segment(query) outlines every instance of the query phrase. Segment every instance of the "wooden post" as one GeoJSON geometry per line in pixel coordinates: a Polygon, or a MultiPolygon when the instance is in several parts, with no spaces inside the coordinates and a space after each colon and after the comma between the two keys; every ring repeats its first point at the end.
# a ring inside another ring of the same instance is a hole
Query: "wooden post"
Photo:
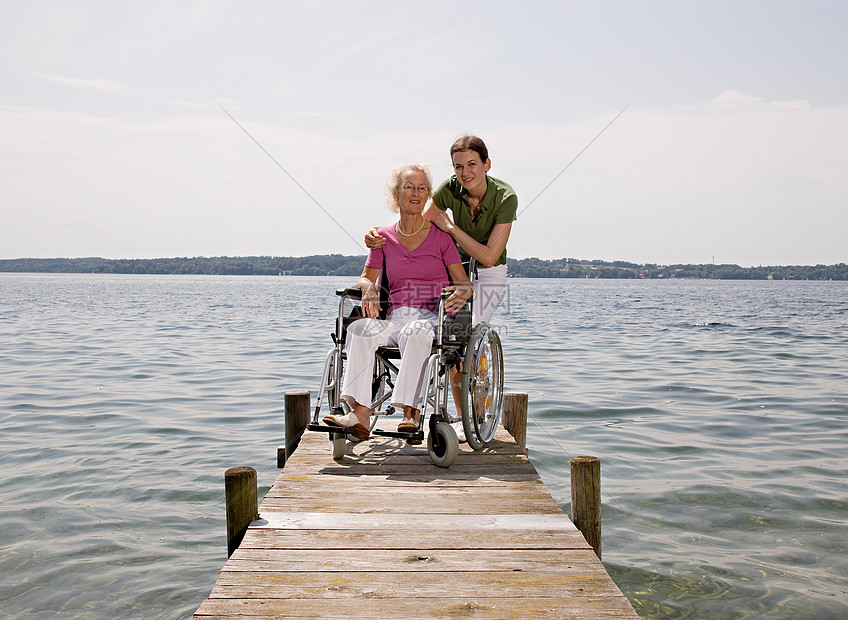
{"type": "Polygon", "coordinates": [[[601,496],[600,473],[600,460],[593,456],[579,456],[571,459],[570,464],[571,490],[571,517],[574,524],[592,547],[599,559],[601,558],[601,496]]]}
{"type": "Polygon", "coordinates": [[[255,469],[250,467],[236,467],[228,469],[225,473],[225,492],[228,548],[228,558],[238,548],[250,523],[258,519],[258,506],[257,473],[255,469]]]}
{"type": "Polygon", "coordinates": [[[285,447],[278,447],[277,456],[277,468],[284,468],[285,460],[293,454],[299,443],[300,436],[310,421],[310,392],[303,390],[285,392],[284,401],[285,447]]]}
{"type": "Polygon", "coordinates": [[[503,398],[503,403],[502,422],[504,427],[513,437],[520,447],[524,449],[525,454],[527,454],[526,441],[526,431],[528,411],[528,403],[529,397],[527,393],[504,393],[503,398]]]}

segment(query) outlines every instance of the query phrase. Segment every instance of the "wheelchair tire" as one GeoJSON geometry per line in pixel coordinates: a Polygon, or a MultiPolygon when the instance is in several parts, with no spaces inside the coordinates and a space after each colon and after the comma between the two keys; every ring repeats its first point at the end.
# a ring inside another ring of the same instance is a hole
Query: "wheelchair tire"
{"type": "Polygon", "coordinates": [[[438,422],[433,430],[428,434],[427,445],[428,452],[432,461],[436,466],[444,468],[449,468],[455,461],[458,455],[459,449],[459,442],[455,431],[447,422],[438,422]]]}
{"type": "Polygon", "coordinates": [[[339,460],[343,458],[345,454],[346,443],[347,443],[346,435],[342,433],[331,433],[332,449],[332,456],[334,460],[339,460]]]}
{"type": "Polygon", "coordinates": [[[500,340],[496,331],[485,322],[480,322],[473,330],[465,353],[461,386],[463,428],[469,446],[478,451],[492,440],[497,430],[502,411],[503,391],[503,358],[500,340]]]}

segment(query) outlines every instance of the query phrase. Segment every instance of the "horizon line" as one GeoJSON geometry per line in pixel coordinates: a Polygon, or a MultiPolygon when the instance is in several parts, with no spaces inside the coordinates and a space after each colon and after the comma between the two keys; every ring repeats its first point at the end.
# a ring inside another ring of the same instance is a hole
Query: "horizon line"
{"type": "MultiPolygon", "coordinates": [[[[291,256],[263,254],[243,255],[227,255],[165,256],[141,258],[107,258],[100,256],[58,257],[34,257],[0,258],[0,262],[33,261],[72,261],[91,260],[114,261],[145,261],[168,260],[199,260],[222,259],[255,259],[259,258],[282,259],[303,259],[317,257],[339,256],[345,258],[364,258],[367,254],[353,254],[326,253],[291,256]]],[[[611,260],[598,258],[590,259],[578,259],[571,257],[551,258],[547,259],[534,256],[519,258],[508,256],[507,260],[521,261],[533,259],[546,262],[562,262],[578,264],[609,263],[625,263],[636,266],[654,265],[658,267],[663,266],[733,266],[745,269],[753,269],[771,267],[802,267],[833,266],[845,265],[846,262],[805,264],[798,263],[792,264],[764,264],[745,266],[734,263],[716,263],[715,261],[698,263],[672,262],[639,262],[628,260],[615,259],[611,260]]]]}

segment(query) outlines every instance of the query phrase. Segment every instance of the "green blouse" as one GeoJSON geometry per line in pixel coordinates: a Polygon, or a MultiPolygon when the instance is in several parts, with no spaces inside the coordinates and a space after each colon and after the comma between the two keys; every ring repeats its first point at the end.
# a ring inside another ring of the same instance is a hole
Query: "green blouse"
{"type": "MultiPolygon", "coordinates": [[[[433,193],[433,200],[438,208],[444,211],[451,210],[454,224],[479,243],[487,245],[492,230],[496,224],[510,223],[516,219],[518,198],[511,186],[500,180],[487,175],[487,190],[481,202],[482,211],[476,218],[472,218],[468,195],[455,176],[443,182],[433,193]]],[[[505,264],[507,253],[505,249],[494,265],[505,264]]],[[[468,254],[459,247],[463,260],[468,259],[468,254]]]]}

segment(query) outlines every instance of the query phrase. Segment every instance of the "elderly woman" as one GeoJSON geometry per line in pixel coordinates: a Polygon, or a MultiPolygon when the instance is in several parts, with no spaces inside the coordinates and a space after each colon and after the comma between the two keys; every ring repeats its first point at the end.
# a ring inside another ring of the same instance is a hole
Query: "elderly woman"
{"type": "Polygon", "coordinates": [[[378,229],[385,242],[380,248],[371,249],[357,285],[362,292],[362,306],[367,318],[352,323],[348,330],[346,345],[347,362],[340,396],[353,410],[345,415],[328,415],[324,419],[325,424],[352,429],[355,438],[365,439],[369,437],[372,378],[375,350],[381,346],[396,346],[400,348],[401,360],[392,398],[392,404],[403,409],[404,419],[398,424],[398,431],[416,431],[420,423],[420,395],[425,365],[431,351],[438,318],[438,306],[442,290],[452,292],[445,303],[446,312],[451,313],[461,309],[473,292],[452,237],[426,220],[422,213],[430,197],[432,186],[428,169],[424,165],[406,164],[395,169],[389,182],[388,201],[391,209],[400,215],[398,223],[378,229]],[[379,320],[379,296],[376,284],[384,268],[389,288],[388,318],[379,320]]]}

